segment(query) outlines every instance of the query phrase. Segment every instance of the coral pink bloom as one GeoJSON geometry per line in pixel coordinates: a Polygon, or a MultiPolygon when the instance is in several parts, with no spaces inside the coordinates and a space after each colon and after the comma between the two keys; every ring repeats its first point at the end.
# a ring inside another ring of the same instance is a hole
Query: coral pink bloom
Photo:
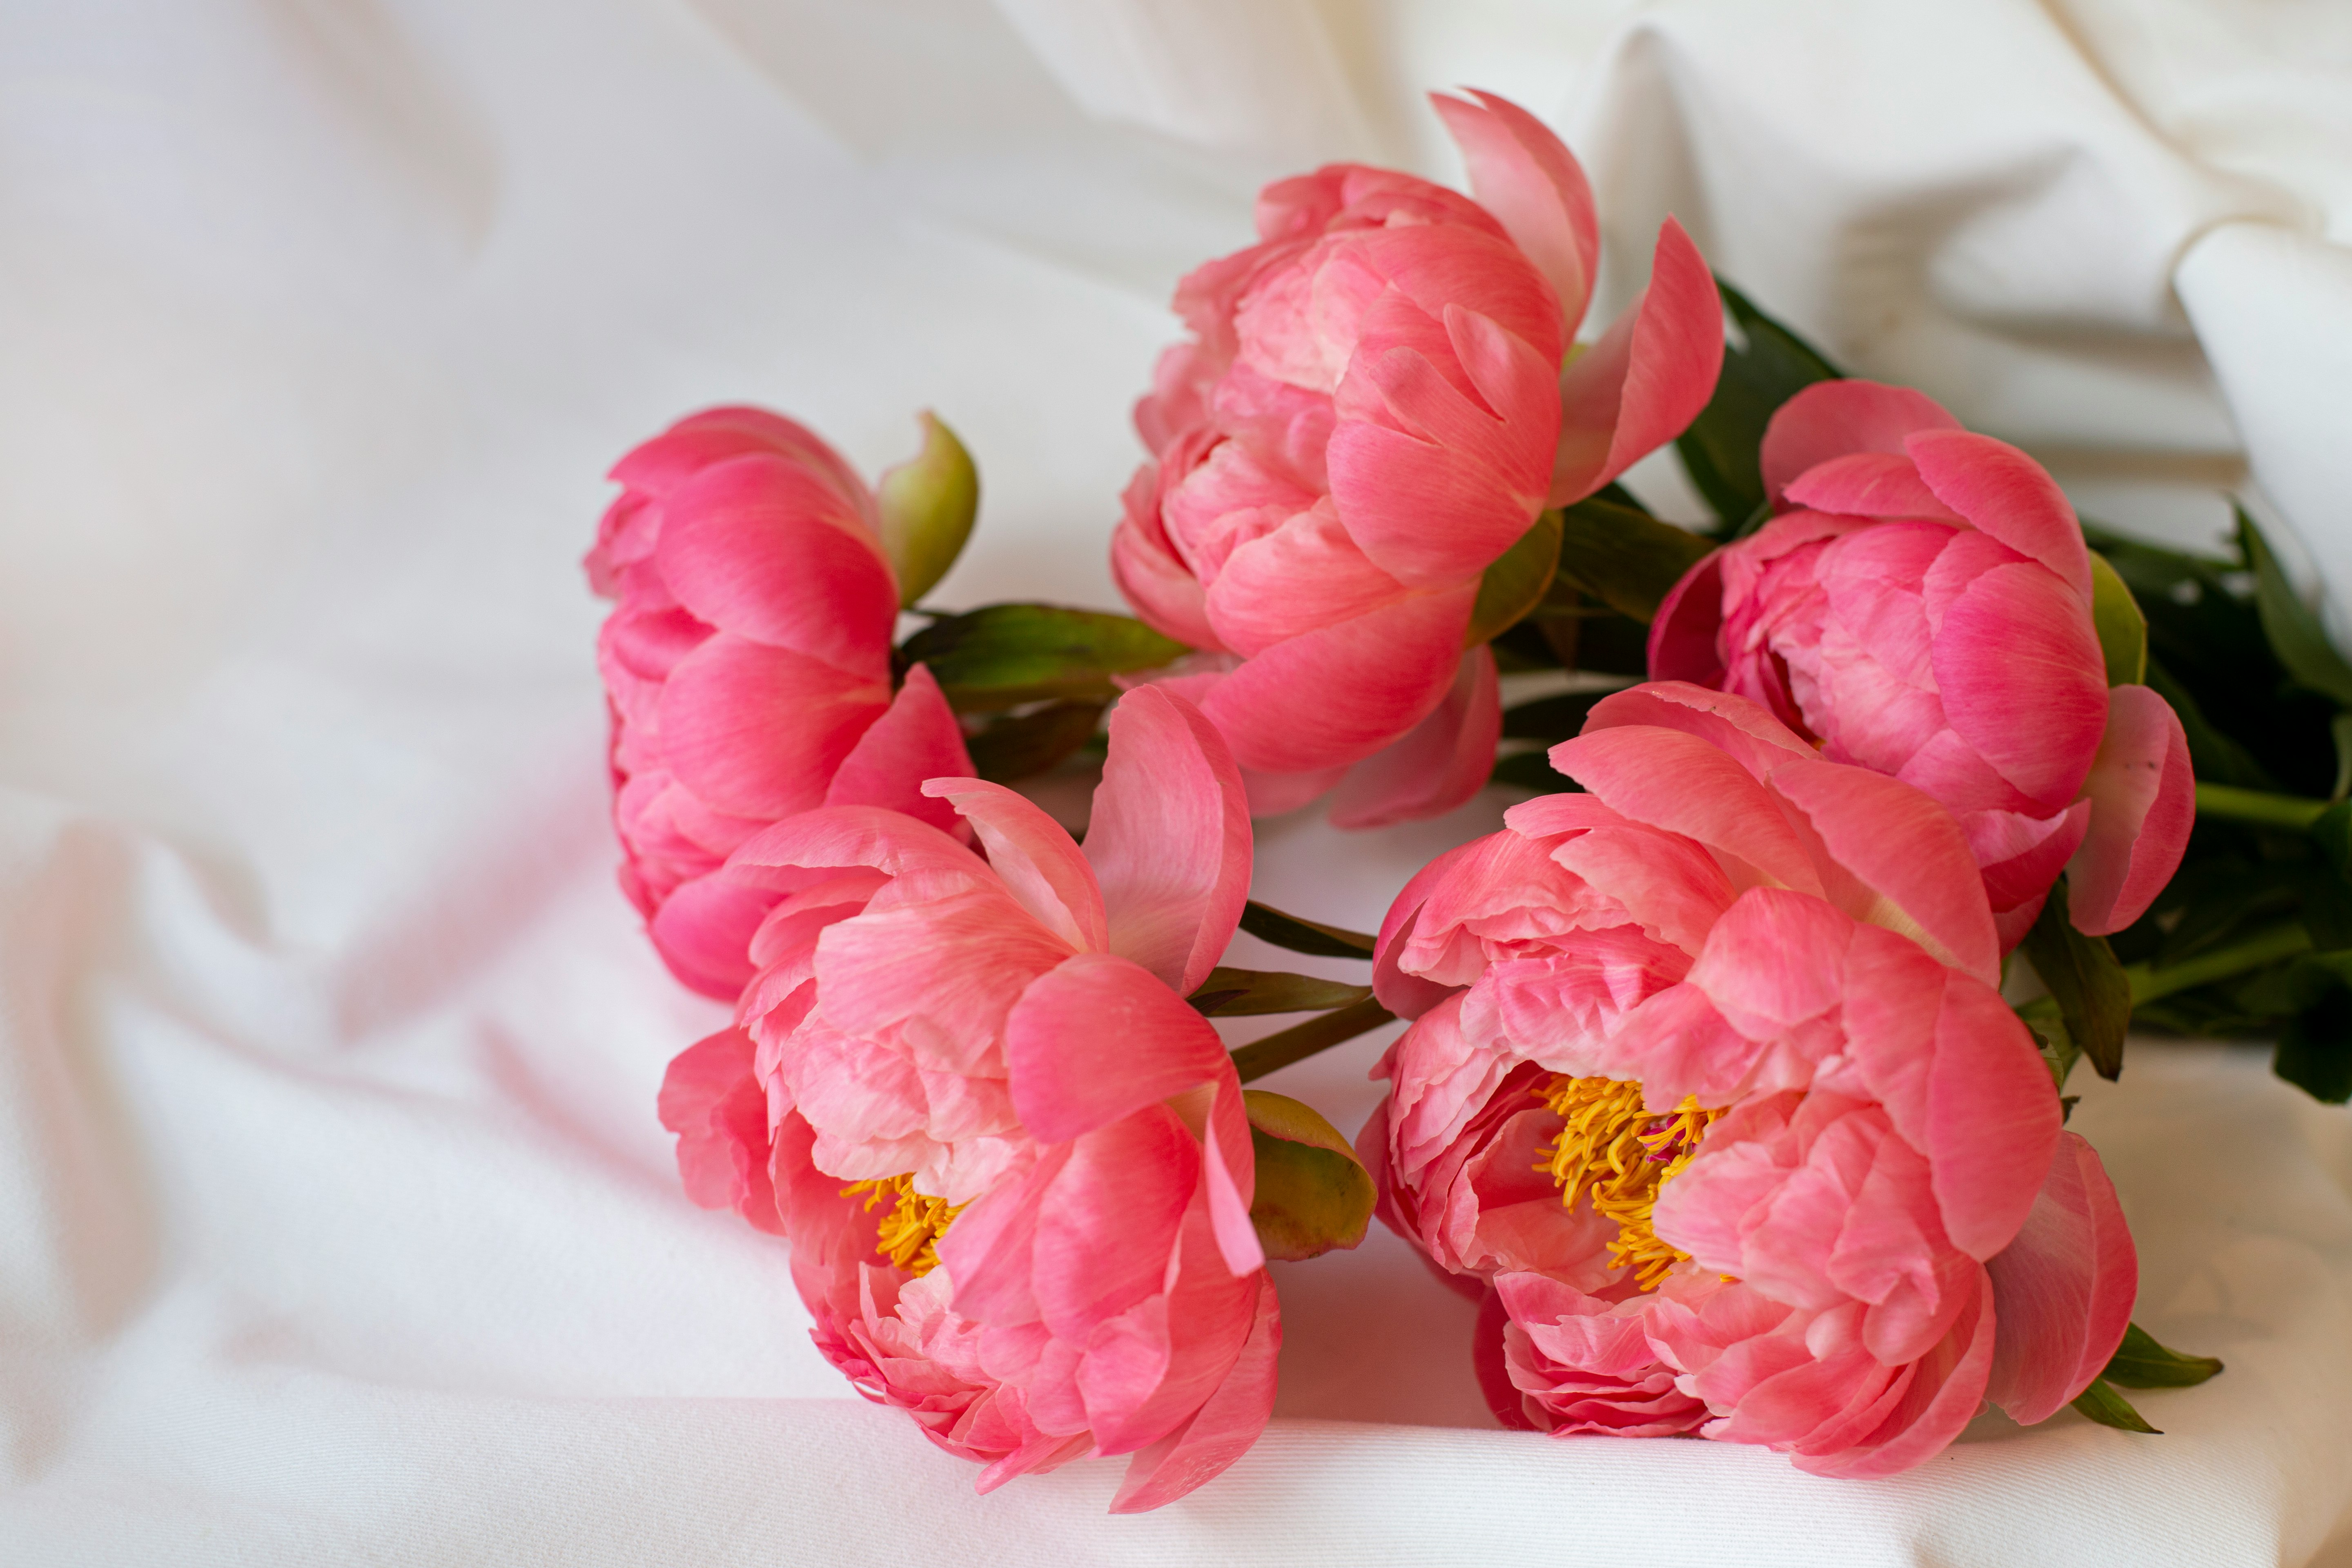
{"type": "Polygon", "coordinates": [[[713,876],[728,854],[771,822],[825,804],[885,805],[946,827],[955,820],[944,805],[918,793],[925,777],[971,772],[959,727],[927,670],[911,670],[894,698],[889,657],[899,596],[878,540],[874,496],[832,448],[800,425],[755,408],[719,408],[695,415],[627,454],[612,472],[625,489],[606,513],[585,564],[596,592],[619,601],[599,637],[599,664],[611,704],[614,821],[625,855],[620,879],[663,958],[684,983],[731,1001],[752,973],[745,944],[772,899],[713,876]]]}
{"type": "Polygon", "coordinates": [[[1383,923],[1374,978],[1383,1002],[1414,1022],[1381,1065],[1392,1090],[1358,1142],[1380,1185],[1382,1217],[1447,1272],[1492,1284],[1479,1370],[1502,1419],[1559,1433],[1685,1431],[1774,1446],[1822,1474],[1891,1474],[1942,1448],[1990,1394],[2024,1419],[2039,1419],[2085,1386],[2120,1338],[2136,1283],[2129,1237],[2088,1145],[2061,1136],[2057,1100],[2029,1035],[1997,994],[1998,947],[1977,869],[1958,823],[1916,789],[1864,769],[1828,762],[1751,702],[1685,685],[1657,682],[1605,699],[1553,764],[1588,788],[1514,807],[1505,830],[1442,856],[1406,887],[1383,923]]]}
{"type": "Polygon", "coordinates": [[[1236,1076],[1216,1033],[1185,1002],[1229,942],[1247,891],[1251,846],[1242,782],[1216,731],[1181,697],[1147,688],[1119,702],[1085,850],[1021,795],[973,779],[933,779],[925,787],[972,823],[986,859],[930,826],[878,808],[831,807],[788,818],[743,845],[725,872],[777,896],[751,948],[762,968],[738,1006],[740,1026],[675,1062],[663,1101],[690,1195],[709,1206],[780,1206],[822,1349],[874,1396],[908,1406],[942,1444],[990,1462],[982,1488],[1080,1453],[1136,1455],[1115,1508],[1153,1508],[1200,1485],[1245,1450],[1270,1414],[1280,1318],[1249,1216],[1255,1163],[1236,1076]],[[875,1220],[859,1205],[886,1196],[897,1206],[875,1220]]]}
{"type": "Polygon", "coordinates": [[[1822,745],[1822,755],[1905,779],[1960,817],[2007,947],[2024,936],[2061,869],[2071,869],[2071,918],[2086,933],[2111,933],[2137,920],[2179,864],[2193,815],[2193,784],[2183,730],[2166,702],[2144,686],[2108,687],[2092,617],[2092,564],[2073,510],[2046,472],[2013,447],[1962,430],[1946,411],[1917,392],[1856,380],[1814,384],[1786,403],[1769,426],[1760,459],[1777,516],[1756,533],[1700,561],[1668,597],[1651,630],[1650,672],[1748,696],[1822,745]]]}
{"type": "Polygon", "coordinates": [[[1139,616],[1202,652],[1179,680],[1227,737],[1260,812],[1288,810],[1339,787],[1333,820],[1356,827],[1437,814],[1466,800],[1490,771],[1500,720],[1491,654],[1463,649],[1481,574],[1525,532],[1543,507],[1585,497],[1683,428],[1707,402],[1721,362],[1721,310],[1708,271],[1677,225],[1665,224],[1644,298],[1563,372],[1560,362],[1589,305],[1599,244],[1592,204],[1581,170],[1552,132],[1508,101],[1480,93],[1476,102],[1434,100],[1467,160],[1476,201],[1402,173],[1343,164],[1268,185],[1258,201],[1259,245],[1201,267],[1178,287],[1176,305],[1194,336],[1167,352],[1135,418],[1153,458],[1135,476],[1113,548],[1114,573],[1139,616]]]}

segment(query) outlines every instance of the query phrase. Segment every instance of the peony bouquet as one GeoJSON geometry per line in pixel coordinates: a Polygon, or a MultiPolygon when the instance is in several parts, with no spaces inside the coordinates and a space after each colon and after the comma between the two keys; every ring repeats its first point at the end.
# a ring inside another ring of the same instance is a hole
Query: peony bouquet
{"type": "Polygon", "coordinates": [[[2132,1323],[2138,1265],[2123,1205],[2063,1092],[2079,1060],[2115,1078],[2129,1027],[2274,1037],[2278,1073],[2326,1101],[2352,1093],[2352,671],[2243,511],[2228,557],[2161,551],[2082,520],[2042,466],[1911,389],[1853,378],[1717,279],[1670,218],[1633,305],[1592,325],[1599,216],[1578,162],[1542,123],[1499,97],[1433,100],[1468,166],[1468,195],[1397,171],[1338,164],[1265,187],[1252,245],[1196,268],[1175,292],[1183,326],[1134,414],[1147,452],[1104,544],[1133,616],[1025,602],[948,613],[923,605],[973,527],[978,472],[951,430],[927,415],[919,455],[870,484],[809,427],[751,407],[698,413],[625,457],[587,570],[614,607],[601,636],[622,886],[679,982],[733,1005],[731,1024],[676,1057],[658,1099],[687,1195],[782,1239],[818,1350],[860,1391],[976,1465],[981,1489],[1088,1457],[1129,1457],[1116,1510],[1155,1509],[1210,1481],[1250,1447],[1273,1410],[1283,1319],[1268,1264],[1357,1246],[1376,1216],[1479,1309],[1468,1359],[1498,1421],[1514,1429],[1762,1444],[1821,1476],[1884,1478],[1932,1458],[1985,1408],[2153,1432],[2120,1389],[2194,1384],[2221,1363],[2168,1350],[2132,1323]],[[1399,889],[1377,934],[1343,931],[1250,900],[1254,818],[1310,807],[1360,830],[1448,813],[1490,784],[1514,797],[1498,829],[1444,851],[1399,889]],[[1350,1139],[1307,1104],[1244,1084],[1394,1021],[1380,1108],[1350,1139]],[[1661,521],[1619,479],[1668,444],[1715,520],[1698,530],[1661,521]],[[1223,965],[1234,932],[1365,967],[1359,984],[1223,965]],[[1098,769],[1082,832],[1013,785],[1098,769]],[[1232,1051],[1211,1018],[1305,1016],[1232,1051]]]}

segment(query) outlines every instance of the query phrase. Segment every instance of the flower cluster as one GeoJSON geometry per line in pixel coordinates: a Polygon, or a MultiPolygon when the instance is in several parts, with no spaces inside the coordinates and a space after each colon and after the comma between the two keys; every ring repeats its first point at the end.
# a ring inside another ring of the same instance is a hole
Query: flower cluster
{"type": "MultiPolygon", "coordinates": [[[[1150,451],[1109,546],[1115,577],[1143,621],[1037,605],[920,610],[971,529],[978,477],[935,419],[922,458],[872,487],[807,428],[752,408],[698,414],[625,457],[588,570],[614,607],[600,638],[624,887],[677,978],[733,1005],[731,1021],[672,1060],[658,1100],[688,1196],[783,1239],[816,1345],[854,1387],[980,1467],[980,1489],[1090,1456],[1129,1456],[1115,1510],[1160,1507],[1232,1466],[1271,1417],[1283,1322],[1268,1262],[1356,1245],[1373,1213],[1480,1306],[1471,1362],[1498,1420],[1514,1428],[1758,1443],[1823,1476],[1886,1477],[1938,1454],[1988,1403],[2030,1425],[2072,1403],[2113,1415],[2138,1268],[2118,1195],[2056,1093],[2078,1053],[2109,1072],[2131,989],[2104,938],[2142,925],[2185,853],[2196,799],[2185,726],[2146,673],[2146,623],[2046,472],[1907,389],[1822,378],[1740,428],[1755,386],[1718,405],[1725,297],[1671,219],[1637,303],[1580,347],[1599,246],[1591,194],[1568,149],[1517,106],[1485,94],[1434,101],[1468,162],[1473,195],[1381,168],[1335,165],[1265,190],[1255,246],[1200,268],[1177,290],[1186,326],[1136,413],[1150,451]],[[1445,812],[1542,757],[1552,784],[1412,878],[1373,939],[1250,905],[1253,817],[1328,797],[1332,820],[1360,829],[1445,812]],[[1383,1102],[1355,1140],[1244,1079],[1395,1018],[1383,1102]],[[1649,518],[1613,479],[1672,438],[1732,500],[1712,542],[1649,518]],[[1083,843],[1010,782],[1082,752],[1109,708],[1083,843]],[[1219,966],[1240,926],[1276,944],[1370,960],[1369,986],[1219,966]],[[1510,736],[1559,742],[1496,763],[1504,663],[1612,677],[1513,710],[1510,736]],[[1212,1015],[1323,1013],[1229,1055],[1212,1015]],[[2001,998],[2005,959],[2020,947],[2053,986],[2022,1016],[2001,998]],[[1612,634],[1645,635],[1647,670],[1578,661],[1612,634]],[[1725,452],[1751,454],[1761,489],[1744,497],[1725,452]]],[[[2211,1372],[2145,1342],[2174,1384],[2211,1372]]]]}

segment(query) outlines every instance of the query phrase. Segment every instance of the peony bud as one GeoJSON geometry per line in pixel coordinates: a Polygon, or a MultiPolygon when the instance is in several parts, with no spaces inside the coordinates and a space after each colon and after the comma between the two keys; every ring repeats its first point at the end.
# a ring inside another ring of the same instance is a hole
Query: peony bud
{"type": "Polygon", "coordinates": [[[877,487],[883,543],[899,586],[901,607],[913,606],[949,572],[970,536],[979,500],[979,479],[971,457],[950,428],[927,409],[919,416],[924,434],[923,447],[916,457],[886,471],[877,487]]]}

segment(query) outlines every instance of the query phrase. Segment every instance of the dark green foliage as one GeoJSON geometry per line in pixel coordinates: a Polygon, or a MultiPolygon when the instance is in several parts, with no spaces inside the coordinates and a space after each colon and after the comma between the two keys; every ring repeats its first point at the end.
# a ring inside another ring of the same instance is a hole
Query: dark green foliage
{"type": "Polygon", "coordinates": [[[1718,278],[1717,284],[1731,321],[1721,374],[1711,401],[1675,444],[1687,474],[1719,520],[1718,537],[1732,537],[1762,513],[1766,499],[1759,465],[1759,449],[1767,424],[1783,401],[1816,381],[1837,378],[1843,374],[1811,344],[1756,308],[1741,292],[1718,278]]]}

